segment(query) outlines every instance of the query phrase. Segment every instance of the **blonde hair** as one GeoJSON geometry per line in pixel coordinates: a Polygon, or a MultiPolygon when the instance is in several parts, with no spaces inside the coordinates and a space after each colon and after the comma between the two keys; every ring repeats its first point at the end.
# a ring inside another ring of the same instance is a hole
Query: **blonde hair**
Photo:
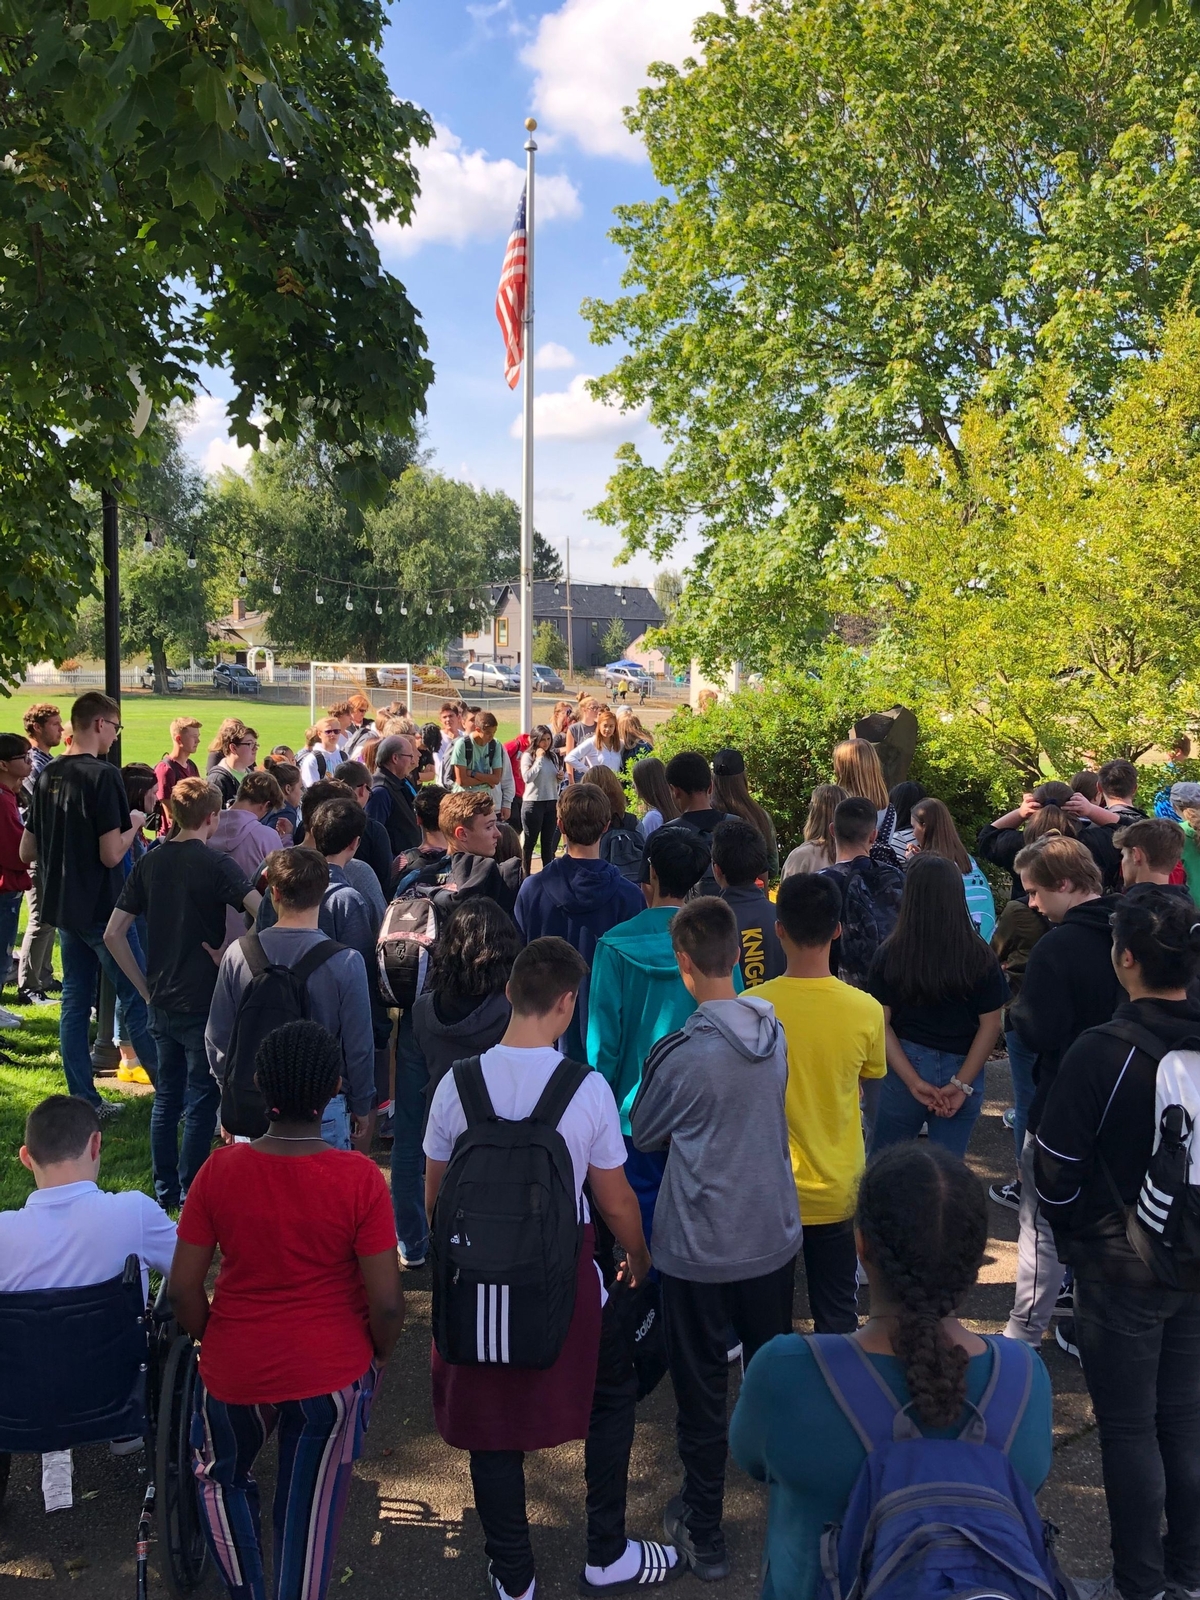
{"type": "Polygon", "coordinates": [[[822,843],[829,851],[834,812],[838,804],[848,797],[846,791],[838,784],[823,784],[815,787],[812,793],[803,831],[803,842],[808,843],[822,843]]]}
{"type": "Polygon", "coordinates": [[[198,730],[203,726],[197,718],[186,716],[181,716],[172,720],[170,724],[170,732],[173,739],[177,739],[182,731],[193,728],[198,730]]]}
{"type": "Polygon", "coordinates": [[[1069,881],[1076,890],[1086,890],[1099,895],[1103,886],[1100,871],[1091,853],[1076,840],[1052,834],[1020,849],[1015,858],[1012,869],[1024,880],[1026,874],[1035,887],[1056,890],[1069,881]]]}
{"type": "Polygon", "coordinates": [[[847,797],[859,796],[870,800],[880,812],[889,805],[888,791],[877,752],[868,740],[850,739],[835,745],[833,752],[835,782],[845,789],[847,797]]]}
{"type": "Polygon", "coordinates": [[[643,726],[636,712],[628,707],[622,707],[617,714],[617,722],[623,748],[628,749],[639,743],[647,743],[653,748],[654,741],[652,736],[643,726]]]}
{"type": "Polygon", "coordinates": [[[625,793],[620,780],[616,773],[608,767],[602,765],[588,769],[581,782],[599,787],[609,800],[614,820],[623,817],[627,809],[625,793]]]}

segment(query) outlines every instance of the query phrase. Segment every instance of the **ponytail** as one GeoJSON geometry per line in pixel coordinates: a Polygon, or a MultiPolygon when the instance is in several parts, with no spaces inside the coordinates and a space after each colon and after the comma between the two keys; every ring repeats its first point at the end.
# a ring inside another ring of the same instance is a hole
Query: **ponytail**
{"type": "Polygon", "coordinates": [[[910,1141],[887,1148],[868,1164],[860,1189],[856,1219],[868,1255],[896,1309],[895,1353],[901,1360],[918,1420],[931,1428],[949,1427],[958,1419],[966,1399],[967,1352],[947,1340],[941,1320],[953,1313],[976,1280],[987,1242],[987,1219],[982,1187],[964,1163],[937,1146],[910,1141]]]}

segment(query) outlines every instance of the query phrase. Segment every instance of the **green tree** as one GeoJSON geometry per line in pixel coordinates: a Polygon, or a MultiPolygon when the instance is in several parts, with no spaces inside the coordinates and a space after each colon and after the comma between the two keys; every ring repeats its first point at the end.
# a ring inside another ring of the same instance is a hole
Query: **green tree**
{"type": "Polygon", "coordinates": [[[536,663],[545,665],[557,671],[563,671],[568,665],[568,647],[565,639],[556,626],[547,619],[536,624],[533,635],[533,658],[536,663]]]}
{"type": "Polygon", "coordinates": [[[600,639],[600,647],[606,661],[615,661],[623,656],[629,641],[628,631],[622,618],[614,617],[609,621],[600,639]]]}
{"type": "Polygon", "coordinates": [[[623,531],[626,548],[666,557],[686,530],[699,528],[704,544],[667,642],[674,657],[762,666],[811,654],[830,628],[824,562],[845,510],[845,485],[866,450],[886,476],[909,449],[935,453],[943,471],[961,471],[959,429],[970,405],[999,416],[1017,407],[1044,360],[1066,361],[1081,426],[1093,426],[1129,354],[1154,350],[1166,309],[1193,291],[1200,198],[1194,148],[1197,21],[1139,33],[1123,20],[1124,0],[1008,0],[968,13],[959,0],[835,0],[823,5],[761,0],[750,8],[728,4],[696,23],[703,60],[659,69],[631,118],[666,194],[619,210],[613,237],[628,257],[623,296],[585,306],[598,343],[621,342],[627,353],[592,388],[597,397],[630,409],[645,404],[668,449],[660,465],[624,445],[598,517],[623,531]]]}
{"type": "Polygon", "coordinates": [[[0,289],[5,313],[0,322],[0,677],[62,649],[91,576],[89,507],[75,489],[121,489],[157,448],[154,435],[135,436],[133,417],[143,397],[160,409],[196,394],[203,365],[224,367],[234,388],[229,415],[240,443],[291,438],[303,419],[316,438],[340,447],[339,488],[355,503],[379,498],[387,481],[369,443],[372,432],[410,430],[431,377],[421,332],[401,282],[383,270],[372,233],[374,219],[407,220],[417,185],[408,152],[431,136],[426,115],[392,95],[380,59],[383,0],[206,0],[198,6],[169,0],[0,0],[0,289]]]}
{"type": "Polygon", "coordinates": [[[654,597],[665,619],[669,623],[678,609],[684,587],[684,581],[679,572],[673,569],[665,569],[656,573],[653,584],[654,597]]]}
{"type": "Polygon", "coordinates": [[[910,450],[894,480],[868,469],[852,495],[853,515],[840,550],[841,567],[865,579],[848,592],[847,603],[874,616],[879,629],[870,654],[900,696],[920,701],[927,722],[964,725],[966,736],[1018,767],[1029,779],[1119,754],[1135,759],[1200,717],[1200,673],[1193,645],[1200,608],[1200,571],[1194,558],[1200,534],[1200,318],[1190,309],[1167,318],[1159,358],[1127,361],[1111,410],[1092,442],[1082,434],[1063,378],[1048,383],[1035,419],[996,419],[978,405],[969,409],[959,436],[956,463],[910,450]]]}

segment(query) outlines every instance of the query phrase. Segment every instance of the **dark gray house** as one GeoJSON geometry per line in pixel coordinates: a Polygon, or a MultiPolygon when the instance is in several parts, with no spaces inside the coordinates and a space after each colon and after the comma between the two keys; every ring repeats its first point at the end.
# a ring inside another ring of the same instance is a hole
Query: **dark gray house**
{"type": "MultiPolygon", "coordinates": [[[[665,619],[650,589],[635,585],[570,583],[569,590],[565,581],[535,580],[534,585],[534,625],[549,620],[567,641],[569,625],[574,665],[585,670],[606,664],[601,642],[613,618],[621,618],[630,642],[665,619]]],[[[480,632],[465,635],[450,648],[451,657],[466,660],[495,660],[516,665],[519,661],[520,625],[520,598],[518,584],[492,585],[492,617],[483,621],[480,632]]]]}

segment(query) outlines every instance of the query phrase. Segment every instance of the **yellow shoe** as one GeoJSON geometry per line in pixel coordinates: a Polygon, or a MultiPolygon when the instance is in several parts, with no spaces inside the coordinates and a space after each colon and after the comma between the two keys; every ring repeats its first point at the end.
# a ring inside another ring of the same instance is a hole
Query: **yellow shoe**
{"type": "Polygon", "coordinates": [[[144,1085],[151,1085],[152,1081],[143,1066],[137,1060],[129,1061],[122,1058],[118,1065],[116,1076],[118,1082],[133,1083],[144,1085]]]}

